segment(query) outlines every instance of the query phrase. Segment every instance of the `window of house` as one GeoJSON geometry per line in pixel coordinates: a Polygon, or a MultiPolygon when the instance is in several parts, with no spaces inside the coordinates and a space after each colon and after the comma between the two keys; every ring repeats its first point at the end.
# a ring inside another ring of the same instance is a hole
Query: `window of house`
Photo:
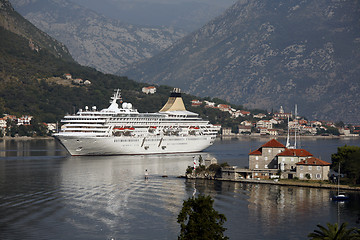
{"type": "Polygon", "coordinates": [[[268,165],[265,165],[266,170],[268,167],[268,165]]]}
{"type": "Polygon", "coordinates": [[[303,166],[300,166],[300,170],[303,170],[303,166]]]}
{"type": "Polygon", "coordinates": [[[308,170],[312,170],[312,166],[308,166],[308,170]]]}
{"type": "Polygon", "coordinates": [[[291,158],[292,163],[294,160],[294,158],[291,158]]]}
{"type": "Polygon", "coordinates": [[[317,170],[321,170],[321,167],[319,166],[317,166],[317,170]]]}
{"type": "Polygon", "coordinates": [[[258,168],[258,164],[256,164],[255,166],[256,170],[258,168]]]}
{"type": "Polygon", "coordinates": [[[304,178],[303,173],[300,173],[300,179],[303,179],[304,178]]]}
{"type": "Polygon", "coordinates": [[[255,176],[258,176],[258,173],[255,173],[255,176]]]}
{"type": "Polygon", "coordinates": [[[256,156],[256,160],[259,160],[259,158],[260,157],[256,156]]]}
{"type": "Polygon", "coordinates": [[[316,176],[317,179],[321,179],[321,174],[319,173],[317,173],[316,176]]]}
{"type": "Polygon", "coordinates": [[[264,159],[265,161],[268,160],[268,157],[265,157],[264,159]]]}
{"type": "Polygon", "coordinates": [[[268,152],[271,153],[271,149],[268,149],[268,152]]]}

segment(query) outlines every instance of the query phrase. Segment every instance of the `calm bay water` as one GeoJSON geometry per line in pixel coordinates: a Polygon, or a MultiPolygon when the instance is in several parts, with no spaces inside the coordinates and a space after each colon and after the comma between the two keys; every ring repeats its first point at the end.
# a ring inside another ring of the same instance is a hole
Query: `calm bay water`
{"type": "MultiPolygon", "coordinates": [[[[176,177],[185,173],[186,167],[192,164],[194,154],[138,156],[72,157],[54,140],[0,140],[0,239],[176,239],[179,233],[179,224],[175,221],[182,206],[182,202],[196,192],[210,195],[215,199],[214,208],[227,217],[226,228],[226,235],[233,239],[306,239],[306,235],[314,230],[318,224],[334,223],[338,221],[347,221],[350,225],[359,227],[360,201],[360,193],[350,192],[350,201],[338,204],[330,201],[333,191],[322,189],[291,187],[195,180],[185,180],[176,177]],[[151,173],[148,180],[143,179],[145,168],[151,173]]],[[[221,140],[201,154],[204,158],[214,156],[221,162],[227,162],[232,165],[247,166],[248,152],[257,148],[269,139],[221,140]]],[[[360,145],[360,139],[307,139],[301,141],[301,146],[323,160],[330,161],[331,154],[336,152],[338,146],[349,145],[360,145]]]]}

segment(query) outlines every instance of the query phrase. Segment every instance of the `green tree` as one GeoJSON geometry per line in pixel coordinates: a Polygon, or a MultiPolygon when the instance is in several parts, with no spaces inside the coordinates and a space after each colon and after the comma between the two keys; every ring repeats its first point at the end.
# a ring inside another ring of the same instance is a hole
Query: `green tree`
{"type": "Polygon", "coordinates": [[[346,174],[346,176],[351,184],[360,184],[360,147],[356,146],[348,146],[346,145],[342,147],[338,147],[338,152],[334,154],[333,153],[331,157],[332,159],[332,168],[337,171],[338,171],[338,167],[340,163],[341,165],[341,172],[342,174],[346,174]]]}
{"type": "Polygon", "coordinates": [[[360,239],[360,236],[358,232],[359,230],[355,228],[352,228],[348,229],[347,227],[347,223],[342,223],[339,228],[337,222],[333,225],[329,223],[327,223],[327,228],[321,225],[316,225],[320,229],[318,230],[314,230],[314,232],[308,235],[309,239],[316,240],[356,240],[360,239]]]}
{"type": "Polygon", "coordinates": [[[190,198],[183,203],[183,207],[178,216],[177,221],[181,226],[180,236],[177,238],[180,240],[207,240],[228,239],[228,237],[224,236],[224,231],[227,229],[222,226],[226,220],[225,215],[219,213],[213,208],[213,204],[214,200],[209,196],[200,195],[196,198],[194,197],[190,198]]]}

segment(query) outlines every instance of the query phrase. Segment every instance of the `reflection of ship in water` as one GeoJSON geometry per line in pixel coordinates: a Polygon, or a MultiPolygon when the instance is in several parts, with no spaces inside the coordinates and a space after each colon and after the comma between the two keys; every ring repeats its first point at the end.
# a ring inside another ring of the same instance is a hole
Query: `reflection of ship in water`
{"type": "MultiPolygon", "coordinates": [[[[140,223],[144,226],[151,225],[152,219],[161,218],[170,225],[169,228],[178,229],[178,224],[172,220],[177,218],[179,211],[179,205],[183,200],[187,198],[186,192],[181,190],[184,188],[184,180],[177,177],[183,175],[187,167],[192,165],[194,154],[161,154],[159,155],[132,155],[110,156],[95,157],[83,156],[79,157],[69,156],[62,165],[61,176],[61,186],[67,206],[70,210],[85,218],[93,218],[93,220],[103,219],[107,227],[113,229],[127,229],[136,228],[133,224],[139,224],[137,219],[136,223],[131,223],[131,218],[120,221],[116,217],[143,215],[142,221],[151,221],[140,223]],[[144,175],[147,168],[149,175],[147,180],[144,179],[144,175]],[[161,178],[165,173],[169,177],[161,178]],[[138,207],[146,205],[146,209],[138,207]],[[106,209],[106,214],[102,212],[106,209]]],[[[208,155],[204,153],[201,155],[205,158],[208,155]]]]}

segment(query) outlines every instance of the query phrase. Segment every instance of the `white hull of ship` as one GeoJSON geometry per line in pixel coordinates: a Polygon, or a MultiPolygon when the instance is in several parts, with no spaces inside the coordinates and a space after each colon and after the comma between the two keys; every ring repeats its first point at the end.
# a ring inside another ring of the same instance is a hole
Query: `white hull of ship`
{"type": "Polygon", "coordinates": [[[130,137],[99,137],[59,136],[58,134],[57,138],[72,156],[89,155],[125,155],[148,154],[156,154],[179,153],[199,152],[213,144],[215,136],[207,135],[181,137],[177,136],[151,137],[138,138],[130,137]]]}

